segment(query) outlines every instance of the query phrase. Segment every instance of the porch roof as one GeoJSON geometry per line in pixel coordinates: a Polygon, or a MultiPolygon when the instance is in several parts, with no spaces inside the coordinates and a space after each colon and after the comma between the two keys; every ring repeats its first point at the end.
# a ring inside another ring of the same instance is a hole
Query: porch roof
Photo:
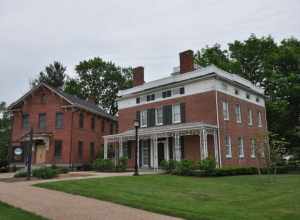
{"type": "MultiPolygon", "coordinates": [[[[152,136],[157,136],[158,138],[163,137],[168,137],[175,136],[175,134],[177,134],[181,136],[188,135],[197,135],[199,134],[201,129],[205,128],[208,132],[212,132],[217,129],[216,125],[207,124],[202,122],[195,122],[191,123],[184,123],[168,125],[152,127],[148,128],[139,128],[138,133],[139,139],[147,139],[151,137],[152,136]]],[[[126,141],[127,140],[135,140],[135,130],[131,129],[124,132],[118,134],[110,135],[103,136],[104,140],[108,142],[115,142],[120,140],[121,139],[126,141]]]]}

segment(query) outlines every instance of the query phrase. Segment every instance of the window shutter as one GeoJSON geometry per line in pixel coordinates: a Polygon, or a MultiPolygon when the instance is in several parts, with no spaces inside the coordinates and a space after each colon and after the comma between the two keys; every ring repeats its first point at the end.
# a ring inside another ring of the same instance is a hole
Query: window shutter
{"type": "Polygon", "coordinates": [[[181,123],[185,123],[186,118],[185,117],[185,103],[181,103],[180,106],[181,119],[181,123]]]}
{"type": "Polygon", "coordinates": [[[166,125],[172,124],[172,105],[166,105],[168,106],[163,106],[163,124],[166,125]]]}
{"type": "Polygon", "coordinates": [[[136,120],[140,121],[140,111],[137,111],[136,114],[136,120]]]}
{"type": "Polygon", "coordinates": [[[148,127],[152,127],[155,126],[155,109],[148,109],[147,114],[147,121],[148,127]]]}

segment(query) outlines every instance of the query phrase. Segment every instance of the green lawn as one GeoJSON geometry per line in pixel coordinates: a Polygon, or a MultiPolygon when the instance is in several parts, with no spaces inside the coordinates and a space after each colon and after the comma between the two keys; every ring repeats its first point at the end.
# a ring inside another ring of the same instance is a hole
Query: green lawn
{"type": "Polygon", "coordinates": [[[0,220],[45,220],[45,218],[40,217],[34,214],[28,212],[11,206],[5,203],[0,202],[0,220]]]}
{"type": "Polygon", "coordinates": [[[265,219],[280,220],[278,219],[300,220],[300,175],[279,175],[272,183],[269,176],[247,176],[225,177],[206,178],[186,177],[163,175],[147,175],[136,177],[116,177],[57,182],[38,184],[39,187],[42,187],[109,201],[155,212],[181,217],[188,219],[213,219],[222,220],[247,219],[252,220],[265,219]]]}

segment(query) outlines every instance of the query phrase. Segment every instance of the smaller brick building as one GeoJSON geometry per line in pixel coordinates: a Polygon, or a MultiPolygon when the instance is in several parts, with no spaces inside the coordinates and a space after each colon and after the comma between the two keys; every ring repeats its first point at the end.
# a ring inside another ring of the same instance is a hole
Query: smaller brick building
{"type": "Polygon", "coordinates": [[[88,100],[79,99],[78,97],[67,94],[61,90],[53,88],[43,83],[31,89],[31,90],[18,100],[10,105],[9,109],[13,116],[12,125],[11,148],[11,162],[17,164],[24,165],[24,161],[29,140],[29,134],[31,127],[33,130],[33,137],[32,160],[33,164],[51,164],[77,166],[87,163],[94,159],[103,147],[103,140],[102,136],[115,133],[117,128],[117,122],[116,118],[108,114],[96,105],[92,99],[88,100]]]}

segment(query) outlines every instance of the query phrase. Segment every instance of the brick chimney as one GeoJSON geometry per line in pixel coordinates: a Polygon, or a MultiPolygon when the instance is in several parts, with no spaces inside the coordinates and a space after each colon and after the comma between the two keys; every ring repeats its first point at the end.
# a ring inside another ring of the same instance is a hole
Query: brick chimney
{"type": "Polygon", "coordinates": [[[183,74],[187,72],[193,71],[194,70],[193,59],[193,51],[191,50],[186,50],[188,51],[184,51],[179,54],[180,58],[180,73],[183,74]]]}
{"type": "Polygon", "coordinates": [[[144,82],[144,67],[140,66],[133,69],[133,85],[134,87],[137,86],[144,84],[145,80],[144,82]]]}

